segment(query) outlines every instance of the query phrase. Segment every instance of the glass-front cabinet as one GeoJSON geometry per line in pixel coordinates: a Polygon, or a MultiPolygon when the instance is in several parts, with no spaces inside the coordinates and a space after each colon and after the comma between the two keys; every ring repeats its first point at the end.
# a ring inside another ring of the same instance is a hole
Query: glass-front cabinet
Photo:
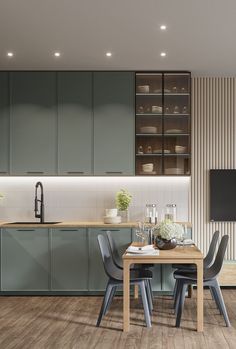
{"type": "Polygon", "coordinates": [[[151,73],[148,72],[144,73],[136,73],[136,175],[190,175],[191,163],[191,155],[190,132],[191,122],[190,118],[191,112],[191,76],[189,72],[181,72],[175,73],[163,72],[151,73]]]}

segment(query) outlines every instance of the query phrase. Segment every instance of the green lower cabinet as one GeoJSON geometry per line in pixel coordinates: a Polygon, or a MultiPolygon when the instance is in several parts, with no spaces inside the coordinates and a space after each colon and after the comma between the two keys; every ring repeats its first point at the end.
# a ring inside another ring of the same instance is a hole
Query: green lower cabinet
{"type": "Polygon", "coordinates": [[[2,229],[2,291],[49,291],[49,246],[48,229],[7,229],[2,229]]]}
{"type": "Polygon", "coordinates": [[[52,229],[51,236],[51,244],[52,248],[51,252],[52,264],[51,286],[53,291],[59,290],[62,291],[87,291],[88,287],[88,237],[86,228],[81,228],[75,229],[65,228],[63,229],[52,229]]]}
{"type": "Polygon", "coordinates": [[[97,237],[100,233],[105,236],[107,230],[111,231],[114,238],[121,254],[124,252],[127,247],[127,245],[131,243],[132,239],[132,230],[128,228],[114,229],[109,229],[109,227],[106,229],[101,229],[95,228],[89,229],[89,291],[104,291],[108,279],[105,273],[102,261],[101,253],[100,252],[97,237]]]}
{"type": "Polygon", "coordinates": [[[173,292],[174,288],[175,280],[173,276],[174,269],[172,268],[172,264],[163,264],[162,266],[161,264],[162,280],[162,291],[171,292],[173,292]]]}

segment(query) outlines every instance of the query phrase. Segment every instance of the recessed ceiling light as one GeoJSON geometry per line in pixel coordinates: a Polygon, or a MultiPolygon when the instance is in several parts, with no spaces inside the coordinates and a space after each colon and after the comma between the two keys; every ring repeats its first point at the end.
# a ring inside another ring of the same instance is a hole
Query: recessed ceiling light
{"type": "Polygon", "coordinates": [[[60,55],[60,52],[55,52],[54,55],[56,57],[60,57],[61,53],[60,55]]]}
{"type": "Polygon", "coordinates": [[[7,55],[9,57],[13,57],[15,55],[11,52],[8,52],[7,55]]]}
{"type": "Polygon", "coordinates": [[[166,55],[166,52],[161,52],[160,56],[163,57],[167,56],[166,55]]]}
{"type": "Polygon", "coordinates": [[[106,52],[106,56],[109,57],[113,56],[112,55],[112,53],[110,52],[106,52]]]}
{"type": "Polygon", "coordinates": [[[161,25],[160,27],[161,31],[162,29],[163,31],[167,29],[167,26],[165,25],[161,25]]]}

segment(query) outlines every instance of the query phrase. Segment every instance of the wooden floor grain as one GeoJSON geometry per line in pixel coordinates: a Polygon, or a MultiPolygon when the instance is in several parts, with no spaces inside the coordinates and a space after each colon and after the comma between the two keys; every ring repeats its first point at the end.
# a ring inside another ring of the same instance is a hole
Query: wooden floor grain
{"type": "Polygon", "coordinates": [[[7,349],[55,349],[127,349],[199,349],[236,348],[236,290],[224,290],[223,293],[232,327],[226,329],[223,319],[219,314],[214,303],[211,299],[208,290],[204,294],[205,327],[203,333],[196,333],[196,290],[191,300],[187,297],[180,330],[174,327],[175,319],[172,308],[172,299],[168,297],[155,297],[154,312],[152,319],[153,328],[147,329],[144,325],[144,319],[142,307],[139,300],[132,299],[131,304],[131,329],[129,333],[122,333],[122,298],[118,297],[114,299],[111,309],[102,322],[100,328],[96,328],[95,325],[102,300],[102,297],[0,297],[0,349],[7,349]]]}

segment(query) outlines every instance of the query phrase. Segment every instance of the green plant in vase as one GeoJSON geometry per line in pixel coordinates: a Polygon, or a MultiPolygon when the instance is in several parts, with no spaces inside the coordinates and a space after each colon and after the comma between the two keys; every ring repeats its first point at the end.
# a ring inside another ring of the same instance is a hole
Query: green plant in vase
{"type": "Polygon", "coordinates": [[[156,244],[159,249],[170,249],[175,248],[177,244],[177,240],[178,240],[182,239],[184,232],[182,225],[175,223],[174,223],[170,220],[165,220],[156,225],[154,229],[154,235],[156,236],[155,240],[156,244]]]}
{"type": "Polygon", "coordinates": [[[132,199],[132,195],[126,190],[124,189],[122,189],[116,193],[116,207],[119,211],[119,214],[122,218],[122,222],[127,222],[129,219],[129,213],[128,209],[132,199]]]}

